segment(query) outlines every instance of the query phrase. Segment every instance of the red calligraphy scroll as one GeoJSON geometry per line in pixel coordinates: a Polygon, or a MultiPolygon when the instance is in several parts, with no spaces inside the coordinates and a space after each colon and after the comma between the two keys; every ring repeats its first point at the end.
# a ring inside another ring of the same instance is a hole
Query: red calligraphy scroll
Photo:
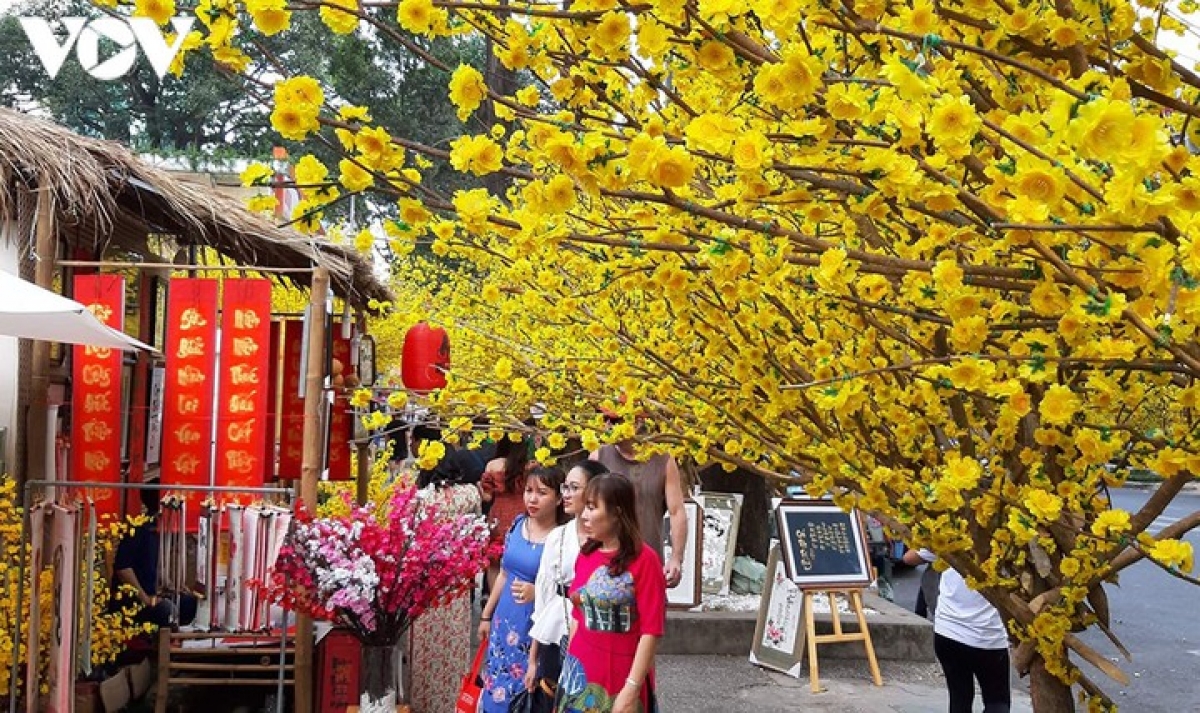
{"type": "MultiPolygon", "coordinates": [[[[349,400],[349,396],[344,388],[336,386],[332,389],[334,396],[331,413],[327,460],[329,481],[338,481],[351,480],[353,477],[351,465],[349,442],[353,434],[353,417],[349,400]]],[[[343,376],[351,373],[351,341],[335,335],[332,341],[332,358],[341,363],[343,376]]],[[[333,331],[340,332],[340,328],[335,322],[333,331]]]]}
{"type": "MultiPolygon", "coordinates": [[[[210,485],[214,402],[214,382],[218,313],[218,283],[215,279],[171,278],[169,285],[166,338],[166,377],[163,417],[161,482],[166,485],[210,485]]],[[[204,494],[195,492],[188,495],[188,514],[189,528],[196,523],[204,494]]]]}
{"type": "Polygon", "coordinates": [[[265,472],[264,445],[267,434],[266,414],[268,402],[270,317],[270,281],[263,279],[226,279],[224,283],[217,419],[215,481],[219,487],[262,487],[265,472]]]}
{"type": "MultiPolygon", "coordinates": [[[[76,345],[73,349],[73,390],[71,480],[121,483],[121,398],[122,356],[119,350],[76,345]]],[[[74,299],[86,306],[102,323],[121,330],[124,314],[125,280],[121,275],[76,275],[74,282],[74,299]]],[[[98,515],[104,517],[119,517],[120,499],[114,490],[96,489],[90,492],[95,501],[98,515]]]]}
{"type": "Polygon", "coordinates": [[[303,322],[299,320],[289,320],[284,323],[281,431],[278,475],[282,479],[299,479],[301,474],[303,451],[304,400],[299,397],[299,390],[302,376],[301,369],[304,348],[303,341],[304,333],[303,322]]]}
{"type": "Polygon", "coordinates": [[[264,469],[264,480],[271,481],[275,480],[277,459],[276,446],[278,442],[279,390],[280,344],[283,322],[274,319],[270,324],[267,383],[267,414],[266,437],[263,444],[264,469]]]}

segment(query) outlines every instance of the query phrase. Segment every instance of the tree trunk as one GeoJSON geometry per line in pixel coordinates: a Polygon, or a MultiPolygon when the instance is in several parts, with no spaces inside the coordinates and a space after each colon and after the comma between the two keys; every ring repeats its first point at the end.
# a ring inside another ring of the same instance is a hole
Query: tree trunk
{"type": "Polygon", "coordinates": [[[1063,682],[1047,671],[1044,661],[1041,656],[1035,656],[1030,669],[1030,686],[1032,705],[1034,713],[1074,713],[1076,709],[1071,687],[1063,682]]]}

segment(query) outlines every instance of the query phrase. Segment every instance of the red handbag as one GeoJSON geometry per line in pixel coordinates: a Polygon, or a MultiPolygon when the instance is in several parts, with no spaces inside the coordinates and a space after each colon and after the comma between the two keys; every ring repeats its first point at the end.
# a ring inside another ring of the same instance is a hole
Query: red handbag
{"type": "Polygon", "coordinates": [[[458,698],[456,704],[455,713],[477,713],[478,707],[482,694],[482,687],[479,676],[480,670],[487,647],[486,637],[480,644],[470,670],[467,675],[463,677],[458,698]]]}

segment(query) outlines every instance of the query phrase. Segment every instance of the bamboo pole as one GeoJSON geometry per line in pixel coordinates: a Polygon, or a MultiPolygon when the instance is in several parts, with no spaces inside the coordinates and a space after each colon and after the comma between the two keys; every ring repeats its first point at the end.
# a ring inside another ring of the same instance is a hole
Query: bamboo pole
{"type": "MultiPolygon", "coordinates": [[[[28,480],[44,480],[57,474],[46,472],[46,452],[51,440],[47,422],[49,405],[50,342],[43,340],[34,340],[32,344],[31,397],[30,407],[27,416],[27,467],[25,473],[28,480]]],[[[34,285],[53,291],[53,278],[56,267],[57,245],[54,227],[54,199],[49,187],[43,186],[37,191],[35,249],[38,260],[35,270],[34,285]]]]}
{"type": "MultiPolygon", "coordinates": [[[[317,484],[322,469],[324,437],[322,427],[322,419],[325,372],[326,322],[326,305],[330,281],[327,268],[318,267],[313,272],[309,308],[308,353],[303,428],[303,449],[301,477],[297,487],[299,497],[307,508],[316,508],[317,484]]],[[[313,622],[310,616],[298,615],[295,644],[295,713],[313,713],[313,622]]]]}
{"type": "MultiPolygon", "coordinates": [[[[369,498],[371,471],[369,440],[356,440],[356,501],[360,506],[366,504],[369,498]]],[[[357,330],[360,340],[366,333],[366,318],[360,310],[357,316],[357,330]]],[[[355,368],[356,372],[361,374],[361,354],[356,361],[355,368]]]]}
{"type": "Polygon", "coordinates": [[[57,264],[66,267],[79,267],[121,269],[131,268],[138,269],[182,271],[198,270],[217,271],[238,271],[279,274],[290,273],[311,273],[319,268],[303,267],[273,267],[267,266],[180,264],[165,262],[82,261],[78,260],[64,260],[57,264]]]}

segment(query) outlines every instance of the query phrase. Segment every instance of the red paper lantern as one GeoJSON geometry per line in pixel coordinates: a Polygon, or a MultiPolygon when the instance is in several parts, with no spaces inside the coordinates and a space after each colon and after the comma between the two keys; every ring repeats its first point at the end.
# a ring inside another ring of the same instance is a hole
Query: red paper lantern
{"type": "Polygon", "coordinates": [[[446,384],[445,372],[450,366],[450,344],[446,331],[438,327],[432,327],[426,323],[418,323],[408,330],[405,336],[402,355],[402,379],[406,388],[420,392],[443,388],[446,384]]]}

